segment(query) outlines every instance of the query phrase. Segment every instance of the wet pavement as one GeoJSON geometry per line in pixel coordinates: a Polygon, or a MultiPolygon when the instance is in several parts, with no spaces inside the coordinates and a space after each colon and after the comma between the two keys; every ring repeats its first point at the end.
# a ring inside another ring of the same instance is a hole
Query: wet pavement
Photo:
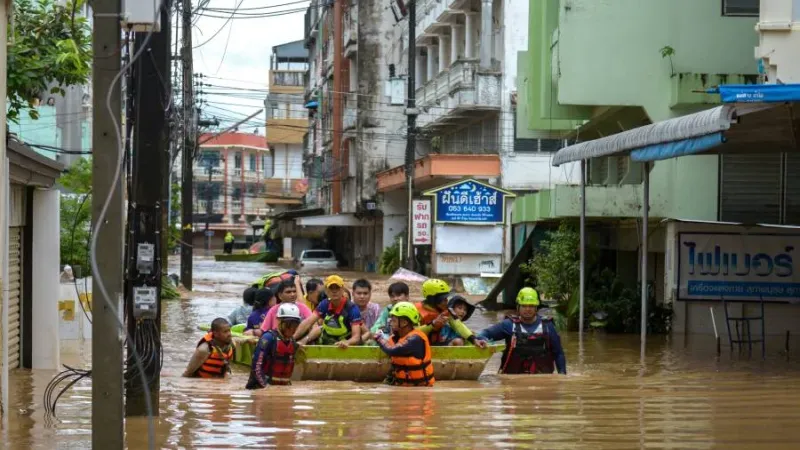
{"type": "MultiPolygon", "coordinates": [[[[775,352],[765,361],[727,354],[716,357],[713,338],[697,338],[690,347],[659,336],[650,339],[645,360],[641,362],[638,335],[587,335],[582,352],[576,335],[563,335],[568,361],[569,376],[496,376],[500,355],[494,357],[478,381],[437,382],[436,387],[407,389],[346,382],[298,382],[290,387],[274,387],[253,393],[244,389],[247,372],[238,367],[230,380],[214,381],[180,378],[186,362],[201,334],[195,326],[227,314],[240,303],[243,286],[270,269],[254,263],[217,263],[206,259],[196,261],[194,298],[165,303],[163,318],[164,361],[156,448],[482,448],[732,448],[797,448],[800,436],[800,364],[775,352]]],[[[56,421],[46,421],[42,405],[44,389],[55,372],[15,370],[11,380],[11,412],[2,436],[3,448],[90,448],[91,381],[81,381],[58,401],[56,421]]],[[[146,420],[129,419],[126,428],[129,449],[146,448],[146,420]]],[[[467,324],[477,330],[497,320],[502,314],[478,311],[467,324]]],[[[63,354],[63,361],[86,368],[91,356],[86,348],[80,353],[63,354]]],[[[385,301],[386,277],[372,276],[378,289],[376,300],[385,301]]],[[[359,274],[346,273],[350,282],[359,274]]]]}

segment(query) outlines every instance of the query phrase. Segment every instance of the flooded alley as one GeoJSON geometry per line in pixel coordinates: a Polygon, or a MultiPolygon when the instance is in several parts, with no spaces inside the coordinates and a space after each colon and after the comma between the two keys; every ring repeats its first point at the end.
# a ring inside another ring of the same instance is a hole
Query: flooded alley
{"type": "MultiPolygon", "coordinates": [[[[800,364],[774,353],[766,360],[715,355],[712,340],[688,352],[662,338],[652,337],[642,366],[637,335],[588,335],[581,356],[577,335],[563,335],[568,361],[569,376],[498,376],[499,354],[492,359],[478,382],[439,381],[433,389],[406,389],[348,382],[296,382],[292,387],[272,387],[256,392],[245,390],[247,369],[235,366],[233,378],[219,382],[179,377],[200,335],[196,325],[227,314],[241,302],[241,289],[264,269],[262,264],[218,263],[205,259],[196,261],[195,298],[165,303],[163,332],[164,350],[159,418],[157,422],[157,448],[603,448],[794,448],[800,437],[796,424],[800,421],[800,364]]],[[[57,402],[57,420],[46,420],[42,405],[44,389],[54,372],[15,370],[11,382],[12,412],[2,440],[6,448],[90,448],[91,435],[91,382],[81,380],[57,402]]],[[[128,449],[147,448],[147,420],[129,419],[127,425],[128,449]]],[[[501,317],[498,313],[479,312],[467,324],[479,330],[501,317]]],[[[63,362],[87,368],[90,353],[63,354],[63,362]]],[[[375,294],[378,301],[385,302],[385,286],[375,294]]],[[[345,274],[350,282],[355,274],[345,274]]]]}

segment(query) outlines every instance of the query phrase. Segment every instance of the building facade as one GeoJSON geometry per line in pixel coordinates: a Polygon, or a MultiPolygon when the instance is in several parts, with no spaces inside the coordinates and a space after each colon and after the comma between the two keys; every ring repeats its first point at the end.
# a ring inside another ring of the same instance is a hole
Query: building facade
{"type": "Polygon", "coordinates": [[[329,228],[326,245],[332,248],[348,266],[361,270],[374,270],[386,241],[390,242],[403,228],[385,226],[386,211],[376,188],[377,173],[403,162],[406,138],[398,130],[405,121],[403,83],[392,63],[391,56],[396,46],[391,31],[396,25],[395,17],[385,3],[370,0],[366,2],[344,2],[328,3],[313,0],[306,16],[306,43],[310,59],[306,97],[311,117],[306,142],[305,169],[310,185],[307,206],[321,209],[318,214],[296,219],[298,225],[329,228]]]}
{"type": "Polygon", "coordinates": [[[254,228],[251,224],[255,221],[262,221],[270,216],[301,205],[307,188],[304,178],[286,178],[286,173],[282,170],[285,159],[283,153],[278,157],[267,147],[266,137],[252,134],[228,132],[218,136],[204,135],[200,137],[200,155],[194,165],[194,227],[196,244],[203,249],[205,245],[204,232],[207,221],[209,230],[214,232],[211,241],[211,248],[220,247],[226,230],[239,237],[259,232],[258,226],[254,228]]]}

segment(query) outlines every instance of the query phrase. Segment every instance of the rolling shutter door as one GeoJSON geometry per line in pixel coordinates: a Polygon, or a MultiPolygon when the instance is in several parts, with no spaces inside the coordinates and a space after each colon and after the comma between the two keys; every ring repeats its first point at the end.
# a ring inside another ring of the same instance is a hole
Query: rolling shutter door
{"type": "Polygon", "coordinates": [[[785,221],[785,225],[800,225],[800,154],[794,153],[786,153],[786,169],[785,173],[786,187],[786,198],[785,202],[786,206],[785,221]]]}
{"type": "Polygon", "coordinates": [[[780,208],[781,200],[781,164],[782,154],[745,154],[741,155],[721,155],[720,194],[720,221],[779,224],[781,220],[780,208]]]}
{"type": "MultiPolygon", "coordinates": [[[[9,369],[14,369],[19,367],[20,357],[20,313],[21,297],[22,275],[22,257],[21,241],[22,227],[9,227],[9,278],[8,282],[9,292],[9,328],[8,332],[9,364],[9,369]]],[[[7,346],[4,344],[0,346],[0,353],[7,346]]]]}

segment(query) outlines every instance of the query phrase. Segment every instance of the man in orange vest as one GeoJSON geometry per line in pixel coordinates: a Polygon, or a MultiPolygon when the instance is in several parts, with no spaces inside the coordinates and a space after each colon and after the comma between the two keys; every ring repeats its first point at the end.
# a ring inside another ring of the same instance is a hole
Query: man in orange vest
{"type": "Polygon", "coordinates": [[[230,363],[234,356],[234,349],[232,341],[231,326],[226,318],[216,318],[211,324],[211,329],[198,343],[195,351],[183,375],[185,377],[218,378],[224,378],[230,371],[230,363]]]}
{"type": "Polygon", "coordinates": [[[387,338],[380,329],[374,337],[380,347],[391,359],[392,369],[386,380],[387,384],[399,386],[433,386],[435,382],[434,373],[431,357],[431,349],[428,337],[425,333],[415,328],[419,324],[420,316],[414,304],[407,302],[398,302],[392,309],[390,313],[390,323],[392,330],[392,336],[387,338]]]}

